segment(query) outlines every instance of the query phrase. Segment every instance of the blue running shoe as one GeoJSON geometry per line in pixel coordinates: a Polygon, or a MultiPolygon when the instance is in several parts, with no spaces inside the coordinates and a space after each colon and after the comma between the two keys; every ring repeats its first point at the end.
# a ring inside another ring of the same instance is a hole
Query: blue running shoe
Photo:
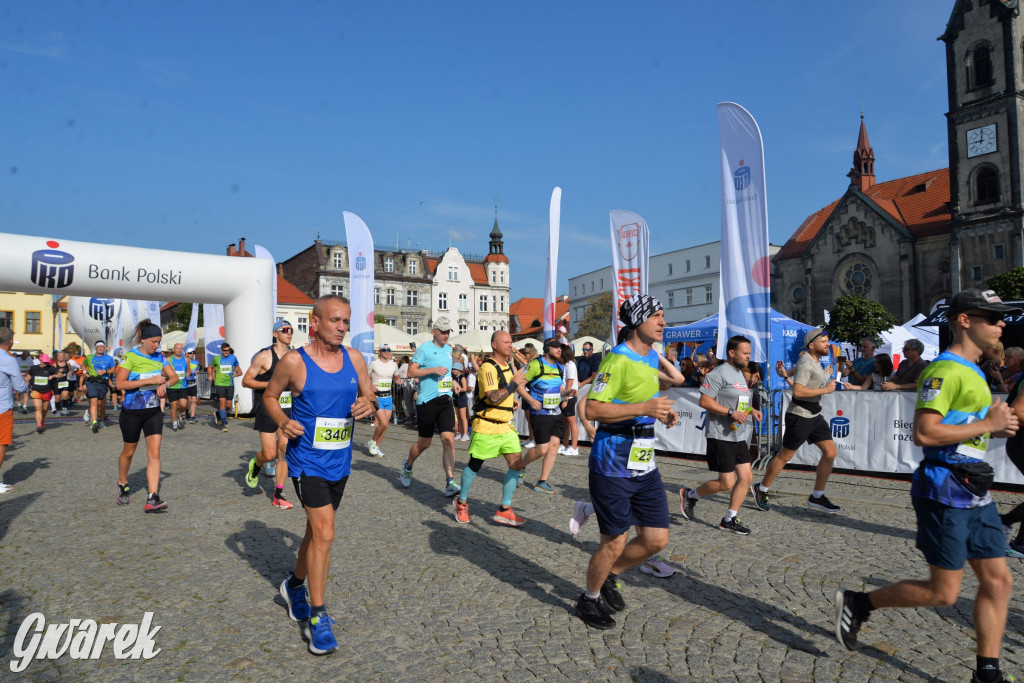
{"type": "Polygon", "coordinates": [[[289,580],[294,574],[290,572],[289,577],[283,581],[280,587],[280,594],[285,601],[287,606],[289,617],[294,621],[304,621],[310,618],[310,607],[307,598],[307,589],[304,583],[299,589],[291,589],[289,586],[289,580]]]}
{"type": "Polygon", "coordinates": [[[336,622],[324,612],[318,616],[311,618],[304,629],[304,633],[307,639],[309,652],[316,655],[324,655],[332,653],[337,650],[337,643],[330,626],[336,622]]]}

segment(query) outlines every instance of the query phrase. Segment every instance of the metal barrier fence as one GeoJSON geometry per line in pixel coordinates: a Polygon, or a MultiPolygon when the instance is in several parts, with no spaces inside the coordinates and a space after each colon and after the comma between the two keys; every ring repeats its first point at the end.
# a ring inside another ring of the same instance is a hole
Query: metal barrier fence
{"type": "Polygon", "coordinates": [[[765,391],[760,391],[763,420],[756,434],[758,450],[758,455],[753,465],[754,470],[762,470],[780,452],[782,440],[783,408],[783,395],[790,389],[776,389],[769,392],[765,391]]]}

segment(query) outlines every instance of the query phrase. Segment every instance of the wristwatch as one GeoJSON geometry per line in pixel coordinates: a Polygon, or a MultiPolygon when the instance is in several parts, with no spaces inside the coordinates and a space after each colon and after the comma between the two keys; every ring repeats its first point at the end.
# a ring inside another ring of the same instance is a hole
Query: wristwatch
{"type": "Polygon", "coordinates": [[[733,409],[729,409],[727,414],[726,415],[727,417],[731,419],[733,415],[734,411],[733,409]]]}

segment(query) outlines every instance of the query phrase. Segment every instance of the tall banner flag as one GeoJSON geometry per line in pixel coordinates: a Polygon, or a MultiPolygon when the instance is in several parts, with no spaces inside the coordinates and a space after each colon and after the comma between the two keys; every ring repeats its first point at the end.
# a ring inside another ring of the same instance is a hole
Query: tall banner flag
{"type": "Polygon", "coordinates": [[[154,324],[160,326],[161,323],[160,306],[158,301],[148,301],[140,301],[140,319],[147,318],[154,324]]]}
{"type": "Polygon", "coordinates": [[[617,316],[620,304],[634,294],[646,294],[648,289],[649,229],[643,218],[633,212],[617,210],[609,210],[612,248],[613,283],[612,320],[612,345],[614,345],[620,330],[623,326],[617,316]]]}
{"type": "Polygon", "coordinates": [[[260,245],[256,245],[254,249],[254,256],[257,258],[264,258],[270,260],[274,265],[275,276],[273,280],[272,297],[273,309],[271,312],[270,326],[272,327],[276,320],[277,304],[278,300],[277,283],[277,272],[276,261],[268,249],[260,245]]]}
{"type": "Polygon", "coordinates": [[[350,287],[351,321],[349,333],[351,346],[362,353],[368,366],[373,359],[374,353],[374,251],[372,235],[364,221],[355,214],[345,211],[343,214],[348,252],[350,279],[350,287]]]}
{"type": "Polygon", "coordinates": [[[185,349],[193,348],[197,345],[198,323],[199,303],[193,303],[192,306],[189,325],[184,344],[185,349]]]}
{"type": "Polygon", "coordinates": [[[544,304],[543,329],[543,339],[556,337],[556,327],[557,315],[556,306],[557,266],[559,246],[561,187],[555,187],[551,196],[549,210],[549,234],[544,304]]]}
{"type": "Polygon", "coordinates": [[[722,224],[719,317],[718,358],[725,358],[727,341],[732,336],[741,335],[751,339],[751,361],[766,362],[770,335],[770,269],[763,146],[759,128],[750,113],[738,104],[726,102],[718,104],[722,199],[722,224]]]}
{"type": "Polygon", "coordinates": [[[222,304],[215,304],[203,303],[205,358],[205,367],[209,367],[213,357],[221,354],[221,344],[225,341],[224,308],[222,304]]]}

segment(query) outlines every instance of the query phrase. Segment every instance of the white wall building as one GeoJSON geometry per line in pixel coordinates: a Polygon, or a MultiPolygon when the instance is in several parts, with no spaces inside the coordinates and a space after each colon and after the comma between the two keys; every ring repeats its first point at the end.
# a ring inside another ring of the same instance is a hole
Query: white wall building
{"type": "Polygon", "coordinates": [[[427,258],[427,269],[431,276],[431,319],[434,325],[453,329],[453,336],[477,329],[484,331],[509,330],[510,282],[509,260],[503,253],[502,235],[496,219],[490,237],[489,253],[482,259],[466,259],[456,247],[451,247],[438,258],[427,258]]]}
{"type": "MultiPolygon", "coordinates": [[[[688,324],[718,312],[721,258],[721,241],[709,243],[655,255],[649,257],[648,292],[660,300],[665,308],[665,318],[669,326],[688,324]]],[[[614,282],[612,266],[569,278],[570,314],[570,334],[575,337],[578,326],[595,298],[604,292],[613,292],[614,282]]],[[[775,245],[769,245],[769,256],[774,255],[780,248],[775,245]]]]}

